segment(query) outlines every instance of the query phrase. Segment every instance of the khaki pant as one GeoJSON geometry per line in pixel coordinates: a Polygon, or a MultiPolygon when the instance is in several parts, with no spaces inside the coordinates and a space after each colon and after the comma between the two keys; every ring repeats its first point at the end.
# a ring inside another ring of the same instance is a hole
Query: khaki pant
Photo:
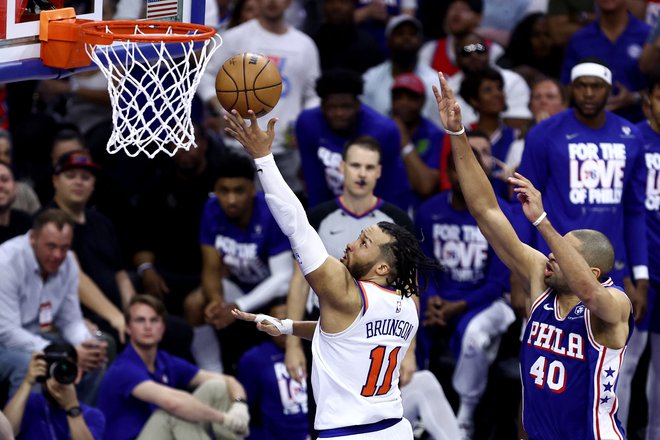
{"type": "MultiPolygon", "coordinates": [[[[217,440],[240,440],[241,437],[224,427],[206,422],[190,422],[177,417],[159,409],[153,413],[138,436],[137,440],[208,440],[212,437],[208,434],[212,428],[217,440]]],[[[193,396],[199,400],[218,410],[225,412],[230,408],[231,402],[226,383],[221,380],[211,380],[205,382],[194,391],[193,396]]]]}

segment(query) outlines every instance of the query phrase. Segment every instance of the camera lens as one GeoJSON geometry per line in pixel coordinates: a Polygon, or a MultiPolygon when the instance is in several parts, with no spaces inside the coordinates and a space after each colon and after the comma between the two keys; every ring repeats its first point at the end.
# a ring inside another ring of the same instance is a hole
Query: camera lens
{"type": "Polygon", "coordinates": [[[50,370],[50,375],[58,382],[65,385],[74,383],[76,379],[78,373],[76,364],[67,359],[63,359],[55,362],[51,365],[50,370]]]}

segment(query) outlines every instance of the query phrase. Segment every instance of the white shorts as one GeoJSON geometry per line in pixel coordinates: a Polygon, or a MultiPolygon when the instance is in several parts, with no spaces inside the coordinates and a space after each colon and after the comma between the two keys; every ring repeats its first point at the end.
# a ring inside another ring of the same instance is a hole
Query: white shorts
{"type": "Polygon", "coordinates": [[[407,440],[413,440],[413,432],[411,424],[406,418],[402,418],[399,422],[394,425],[387,428],[371,432],[350,435],[331,437],[324,437],[329,438],[347,440],[382,440],[386,439],[407,440]]]}

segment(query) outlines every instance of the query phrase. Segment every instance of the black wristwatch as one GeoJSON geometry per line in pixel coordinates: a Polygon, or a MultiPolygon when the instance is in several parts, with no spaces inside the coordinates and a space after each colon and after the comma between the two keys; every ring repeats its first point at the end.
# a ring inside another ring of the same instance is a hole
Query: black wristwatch
{"type": "Polygon", "coordinates": [[[67,416],[72,417],[77,417],[81,415],[82,413],[81,407],[79,406],[75,406],[66,410],[66,412],[67,416]]]}

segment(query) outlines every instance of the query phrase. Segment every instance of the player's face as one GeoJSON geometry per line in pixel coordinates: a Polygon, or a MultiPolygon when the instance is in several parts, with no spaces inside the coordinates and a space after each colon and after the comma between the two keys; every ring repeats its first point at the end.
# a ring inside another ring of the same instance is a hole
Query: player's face
{"type": "Polygon", "coordinates": [[[255,186],[252,180],[240,177],[238,178],[219,178],[216,182],[214,189],[215,194],[219,201],[222,209],[227,217],[233,220],[247,220],[251,214],[255,193],[255,186]]]}
{"type": "Polygon", "coordinates": [[[622,9],[627,7],[627,0],[596,0],[596,6],[603,12],[610,12],[622,9]]]}
{"type": "Polygon", "coordinates": [[[284,17],[284,13],[291,4],[291,0],[257,0],[258,7],[258,13],[260,17],[266,20],[271,21],[276,21],[280,20],[284,17]]]}
{"type": "Polygon", "coordinates": [[[541,58],[549,56],[552,49],[553,42],[549,32],[548,22],[545,18],[541,17],[535,21],[535,22],[532,26],[530,38],[530,44],[533,52],[536,57],[541,58]]]}
{"type": "Polygon", "coordinates": [[[0,161],[6,162],[7,163],[11,163],[12,161],[12,156],[11,145],[8,138],[0,138],[0,161]]]}
{"type": "Polygon", "coordinates": [[[390,241],[391,237],[384,232],[375,224],[364,229],[356,240],[347,244],[344,255],[340,261],[346,266],[353,277],[358,280],[364,279],[371,272],[383,261],[380,246],[390,241]]]}
{"type": "Polygon", "coordinates": [[[80,168],[72,168],[64,171],[57,175],[53,176],[53,183],[55,190],[56,197],[63,202],[74,204],[86,204],[94,191],[95,183],[95,177],[90,171],[80,168]]]}
{"type": "Polygon", "coordinates": [[[65,259],[68,251],[70,249],[73,235],[73,230],[70,225],[65,224],[62,229],[58,229],[56,224],[51,222],[46,224],[38,231],[30,231],[30,242],[40,267],[42,271],[49,275],[56,273],[59,268],[65,259]]]}
{"type": "Polygon", "coordinates": [[[561,92],[556,84],[553,81],[546,80],[536,83],[532,90],[530,98],[530,109],[532,112],[536,121],[540,121],[560,112],[565,109],[565,105],[562,99],[561,92]]]}
{"type": "Polygon", "coordinates": [[[500,81],[488,79],[484,79],[479,86],[477,99],[473,106],[476,108],[481,115],[498,115],[505,110],[505,100],[503,86],[500,81]]]}
{"type": "Polygon", "coordinates": [[[131,338],[131,341],[136,345],[142,348],[150,348],[158,345],[162,338],[165,328],[163,318],[157,314],[155,310],[150,306],[146,304],[137,303],[130,306],[130,318],[127,324],[127,332],[131,338]]]}
{"type": "Polygon", "coordinates": [[[401,119],[404,124],[414,123],[420,119],[425,100],[425,96],[403,89],[399,89],[392,91],[392,115],[401,119]]]}
{"type": "Polygon", "coordinates": [[[340,163],[340,169],[344,178],[344,191],[355,197],[368,196],[372,195],[377,182],[381,175],[380,155],[376,152],[356,145],[347,150],[346,156],[346,160],[340,163]]]}
{"type": "Polygon", "coordinates": [[[660,85],[656,85],[653,89],[651,93],[648,98],[649,110],[649,120],[652,126],[656,132],[660,132],[660,85]]]}
{"type": "Polygon", "coordinates": [[[332,130],[340,133],[350,131],[353,126],[357,123],[357,119],[360,106],[360,102],[356,97],[349,93],[337,93],[328,95],[321,101],[321,109],[326,121],[332,130]]]}
{"type": "Polygon", "coordinates": [[[324,0],[323,5],[323,14],[324,18],[327,23],[336,25],[339,24],[351,23],[353,20],[353,15],[355,8],[355,0],[324,0]]]}
{"type": "Polygon", "coordinates": [[[584,76],[576,78],[572,83],[571,88],[572,94],[575,104],[576,109],[580,115],[586,118],[593,118],[601,114],[605,107],[611,87],[601,78],[589,76],[584,76]]]}
{"type": "Polygon", "coordinates": [[[455,49],[457,64],[461,69],[465,73],[480,71],[484,69],[488,64],[489,60],[487,48],[483,39],[477,35],[471,34],[461,39],[457,39],[455,49]]]}
{"type": "MultiPolygon", "coordinates": [[[[544,274],[545,282],[547,286],[552,288],[557,291],[563,293],[572,292],[555,258],[553,253],[549,253],[544,274]]],[[[581,241],[569,233],[564,236],[566,243],[574,248],[579,252],[581,252],[581,241]]]]}
{"type": "Polygon", "coordinates": [[[0,164],[0,213],[5,212],[9,209],[15,198],[16,192],[15,185],[15,181],[12,173],[10,169],[4,164],[0,164]]]}

